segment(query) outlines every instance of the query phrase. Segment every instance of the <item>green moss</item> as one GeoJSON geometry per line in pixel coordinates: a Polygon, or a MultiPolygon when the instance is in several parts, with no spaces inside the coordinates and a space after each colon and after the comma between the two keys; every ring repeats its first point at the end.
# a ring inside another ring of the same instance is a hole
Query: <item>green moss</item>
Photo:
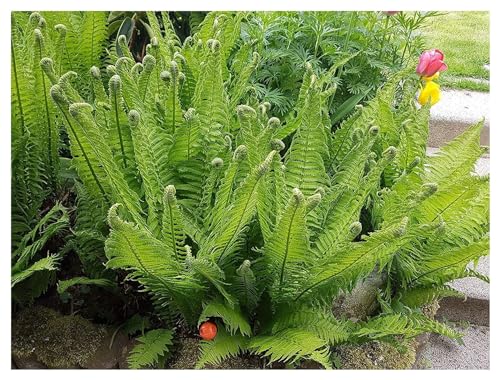
{"type": "MultiPolygon", "coordinates": [[[[199,345],[201,341],[197,338],[181,338],[178,343],[176,349],[168,363],[168,368],[175,369],[194,369],[199,357],[200,349],[199,345]]],[[[217,365],[212,365],[208,364],[203,368],[207,369],[254,369],[261,368],[260,360],[258,356],[252,355],[240,355],[242,356],[228,358],[228,359],[217,365]]]]}
{"type": "Polygon", "coordinates": [[[334,350],[340,361],[342,369],[408,369],[412,367],[416,359],[416,347],[417,345],[415,339],[407,342],[400,342],[396,345],[385,342],[372,341],[359,345],[353,345],[349,344],[340,346],[334,350]]]}
{"type": "Polygon", "coordinates": [[[52,310],[44,307],[35,307],[30,309],[26,309],[19,314],[13,326],[12,345],[13,353],[20,357],[28,357],[34,354],[38,360],[51,368],[72,368],[77,367],[86,361],[96,351],[106,332],[105,328],[96,326],[89,321],[79,316],[63,316],[52,310]]]}
{"type": "Polygon", "coordinates": [[[178,343],[175,351],[169,361],[168,367],[174,369],[194,369],[199,356],[199,339],[193,338],[181,338],[178,343]]]}
{"type": "Polygon", "coordinates": [[[440,306],[438,301],[436,300],[432,302],[421,307],[421,310],[423,314],[427,317],[433,320],[440,306]]]}

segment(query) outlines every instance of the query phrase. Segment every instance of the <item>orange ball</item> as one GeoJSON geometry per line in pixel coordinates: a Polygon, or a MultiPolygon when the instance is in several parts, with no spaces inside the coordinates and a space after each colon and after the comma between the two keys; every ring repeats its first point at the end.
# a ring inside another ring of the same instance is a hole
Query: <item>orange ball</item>
{"type": "Polygon", "coordinates": [[[208,321],[203,323],[202,323],[199,328],[199,332],[202,339],[205,340],[212,340],[216,337],[217,333],[217,327],[215,323],[208,321]]]}

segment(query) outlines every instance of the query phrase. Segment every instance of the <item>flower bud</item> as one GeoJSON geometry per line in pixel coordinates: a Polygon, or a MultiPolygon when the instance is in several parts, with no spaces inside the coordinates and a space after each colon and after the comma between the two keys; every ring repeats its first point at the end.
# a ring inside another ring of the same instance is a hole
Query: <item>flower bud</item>
{"type": "Polygon", "coordinates": [[[40,13],[36,12],[32,12],[29,17],[29,20],[30,24],[35,25],[33,26],[38,25],[39,22],[42,17],[40,13]]]}
{"type": "Polygon", "coordinates": [[[172,77],[171,73],[168,71],[162,71],[160,74],[160,79],[165,82],[167,83],[170,82],[170,81],[172,77]]]}
{"type": "Polygon", "coordinates": [[[144,68],[143,64],[138,62],[132,67],[131,72],[133,75],[138,76],[139,76],[144,69],[144,68]]]}
{"type": "Polygon", "coordinates": [[[116,74],[116,67],[113,65],[108,65],[106,68],[107,75],[111,77],[112,76],[116,74]]]}
{"type": "Polygon", "coordinates": [[[196,110],[193,108],[189,108],[184,114],[184,116],[185,120],[189,122],[190,121],[196,116],[196,110]]]}
{"type": "Polygon", "coordinates": [[[307,214],[309,212],[317,206],[321,201],[322,197],[321,193],[318,192],[311,195],[311,196],[307,198],[306,205],[306,210],[307,214]]]}
{"type": "Polygon", "coordinates": [[[407,169],[409,171],[413,170],[413,169],[421,163],[421,158],[418,156],[416,156],[412,162],[409,165],[407,169]]]}
{"type": "Polygon", "coordinates": [[[394,230],[393,234],[395,238],[401,237],[402,236],[406,233],[406,229],[409,219],[408,217],[404,217],[399,226],[394,230]]]}
{"type": "Polygon", "coordinates": [[[373,126],[371,127],[370,127],[369,131],[370,135],[374,137],[378,135],[380,130],[381,129],[377,126],[373,126]]]}
{"type": "Polygon", "coordinates": [[[261,176],[265,174],[269,169],[270,167],[275,154],[278,153],[274,150],[269,153],[264,161],[259,166],[257,170],[257,176],[261,176]]]}
{"type": "Polygon", "coordinates": [[[153,55],[147,54],[146,54],[143,59],[142,63],[144,68],[147,72],[149,72],[153,70],[156,64],[156,60],[153,55]]]}
{"type": "Polygon", "coordinates": [[[300,190],[299,188],[293,188],[292,193],[292,199],[295,204],[298,205],[305,201],[305,198],[303,194],[300,190]]]}
{"type": "Polygon", "coordinates": [[[108,212],[107,219],[108,225],[112,228],[117,228],[120,222],[117,212],[118,207],[123,206],[119,203],[116,203],[111,206],[108,212]]]}
{"type": "Polygon", "coordinates": [[[85,113],[89,113],[92,112],[93,108],[90,104],[86,103],[74,103],[69,106],[69,112],[74,118],[79,119],[85,115],[85,113]]]}

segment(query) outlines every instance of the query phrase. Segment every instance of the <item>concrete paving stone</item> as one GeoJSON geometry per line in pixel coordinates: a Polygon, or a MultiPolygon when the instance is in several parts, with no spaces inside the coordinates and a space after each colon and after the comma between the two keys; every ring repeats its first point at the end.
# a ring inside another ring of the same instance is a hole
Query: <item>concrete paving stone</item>
{"type": "Polygon", "coordinates": [[[489,125],[489,93],[483,92],[478,92],[459,90],[447,90],[441,92],[441,98],[439,102],[431,108],[431,118],[473,124],[485,117],[485,125],[489,125]]]}
{"type": "Polygon", "coordinates": [[[489,146],[490,142],[489,133],[489,93],[458,90],[448,90],[442,92],[441,100],[431,108],[431,116],[429,136],[429,146],[434,147],[439,147],[450,141],[464,131],[471,125],[476,123],[482,119],[485,119],[480,141],[482,145],[489,146]]]}
{"type": "Polygon", "coordinates": [[[489,369],[490,365],[489,350],[490,344],[489,327],[473,325],[468,327],[464,327],[456,326],[455,329],[461,331],[464,335],[463,337],[464,345],[461,345],[457,342],[446,337],[435,334],[431,334],[428,343],[420,350],[414,369],[489,369]]]}

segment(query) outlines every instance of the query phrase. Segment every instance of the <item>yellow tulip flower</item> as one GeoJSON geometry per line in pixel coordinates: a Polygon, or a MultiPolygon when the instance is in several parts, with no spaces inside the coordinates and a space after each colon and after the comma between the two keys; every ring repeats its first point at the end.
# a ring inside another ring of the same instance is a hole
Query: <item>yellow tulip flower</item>
{"type": "Polygon", "coordinates": [[[418,102],[422,105],[423,105],[427,104],[430,100],[431,105],[435,105],[440,99],[440,86],[436,83],[430,80],[431,81],[426,81],[425,85],[421,90],[418,98],[418,102]]]}
{"type": "Polygon", "coordinates": [[[438,79],[440,74],[441,73],[437,72],[433,75],[428,77],[424,76],[422,78],[424,81],[429,82],[427,81],[432,81],[438,79]]]}

